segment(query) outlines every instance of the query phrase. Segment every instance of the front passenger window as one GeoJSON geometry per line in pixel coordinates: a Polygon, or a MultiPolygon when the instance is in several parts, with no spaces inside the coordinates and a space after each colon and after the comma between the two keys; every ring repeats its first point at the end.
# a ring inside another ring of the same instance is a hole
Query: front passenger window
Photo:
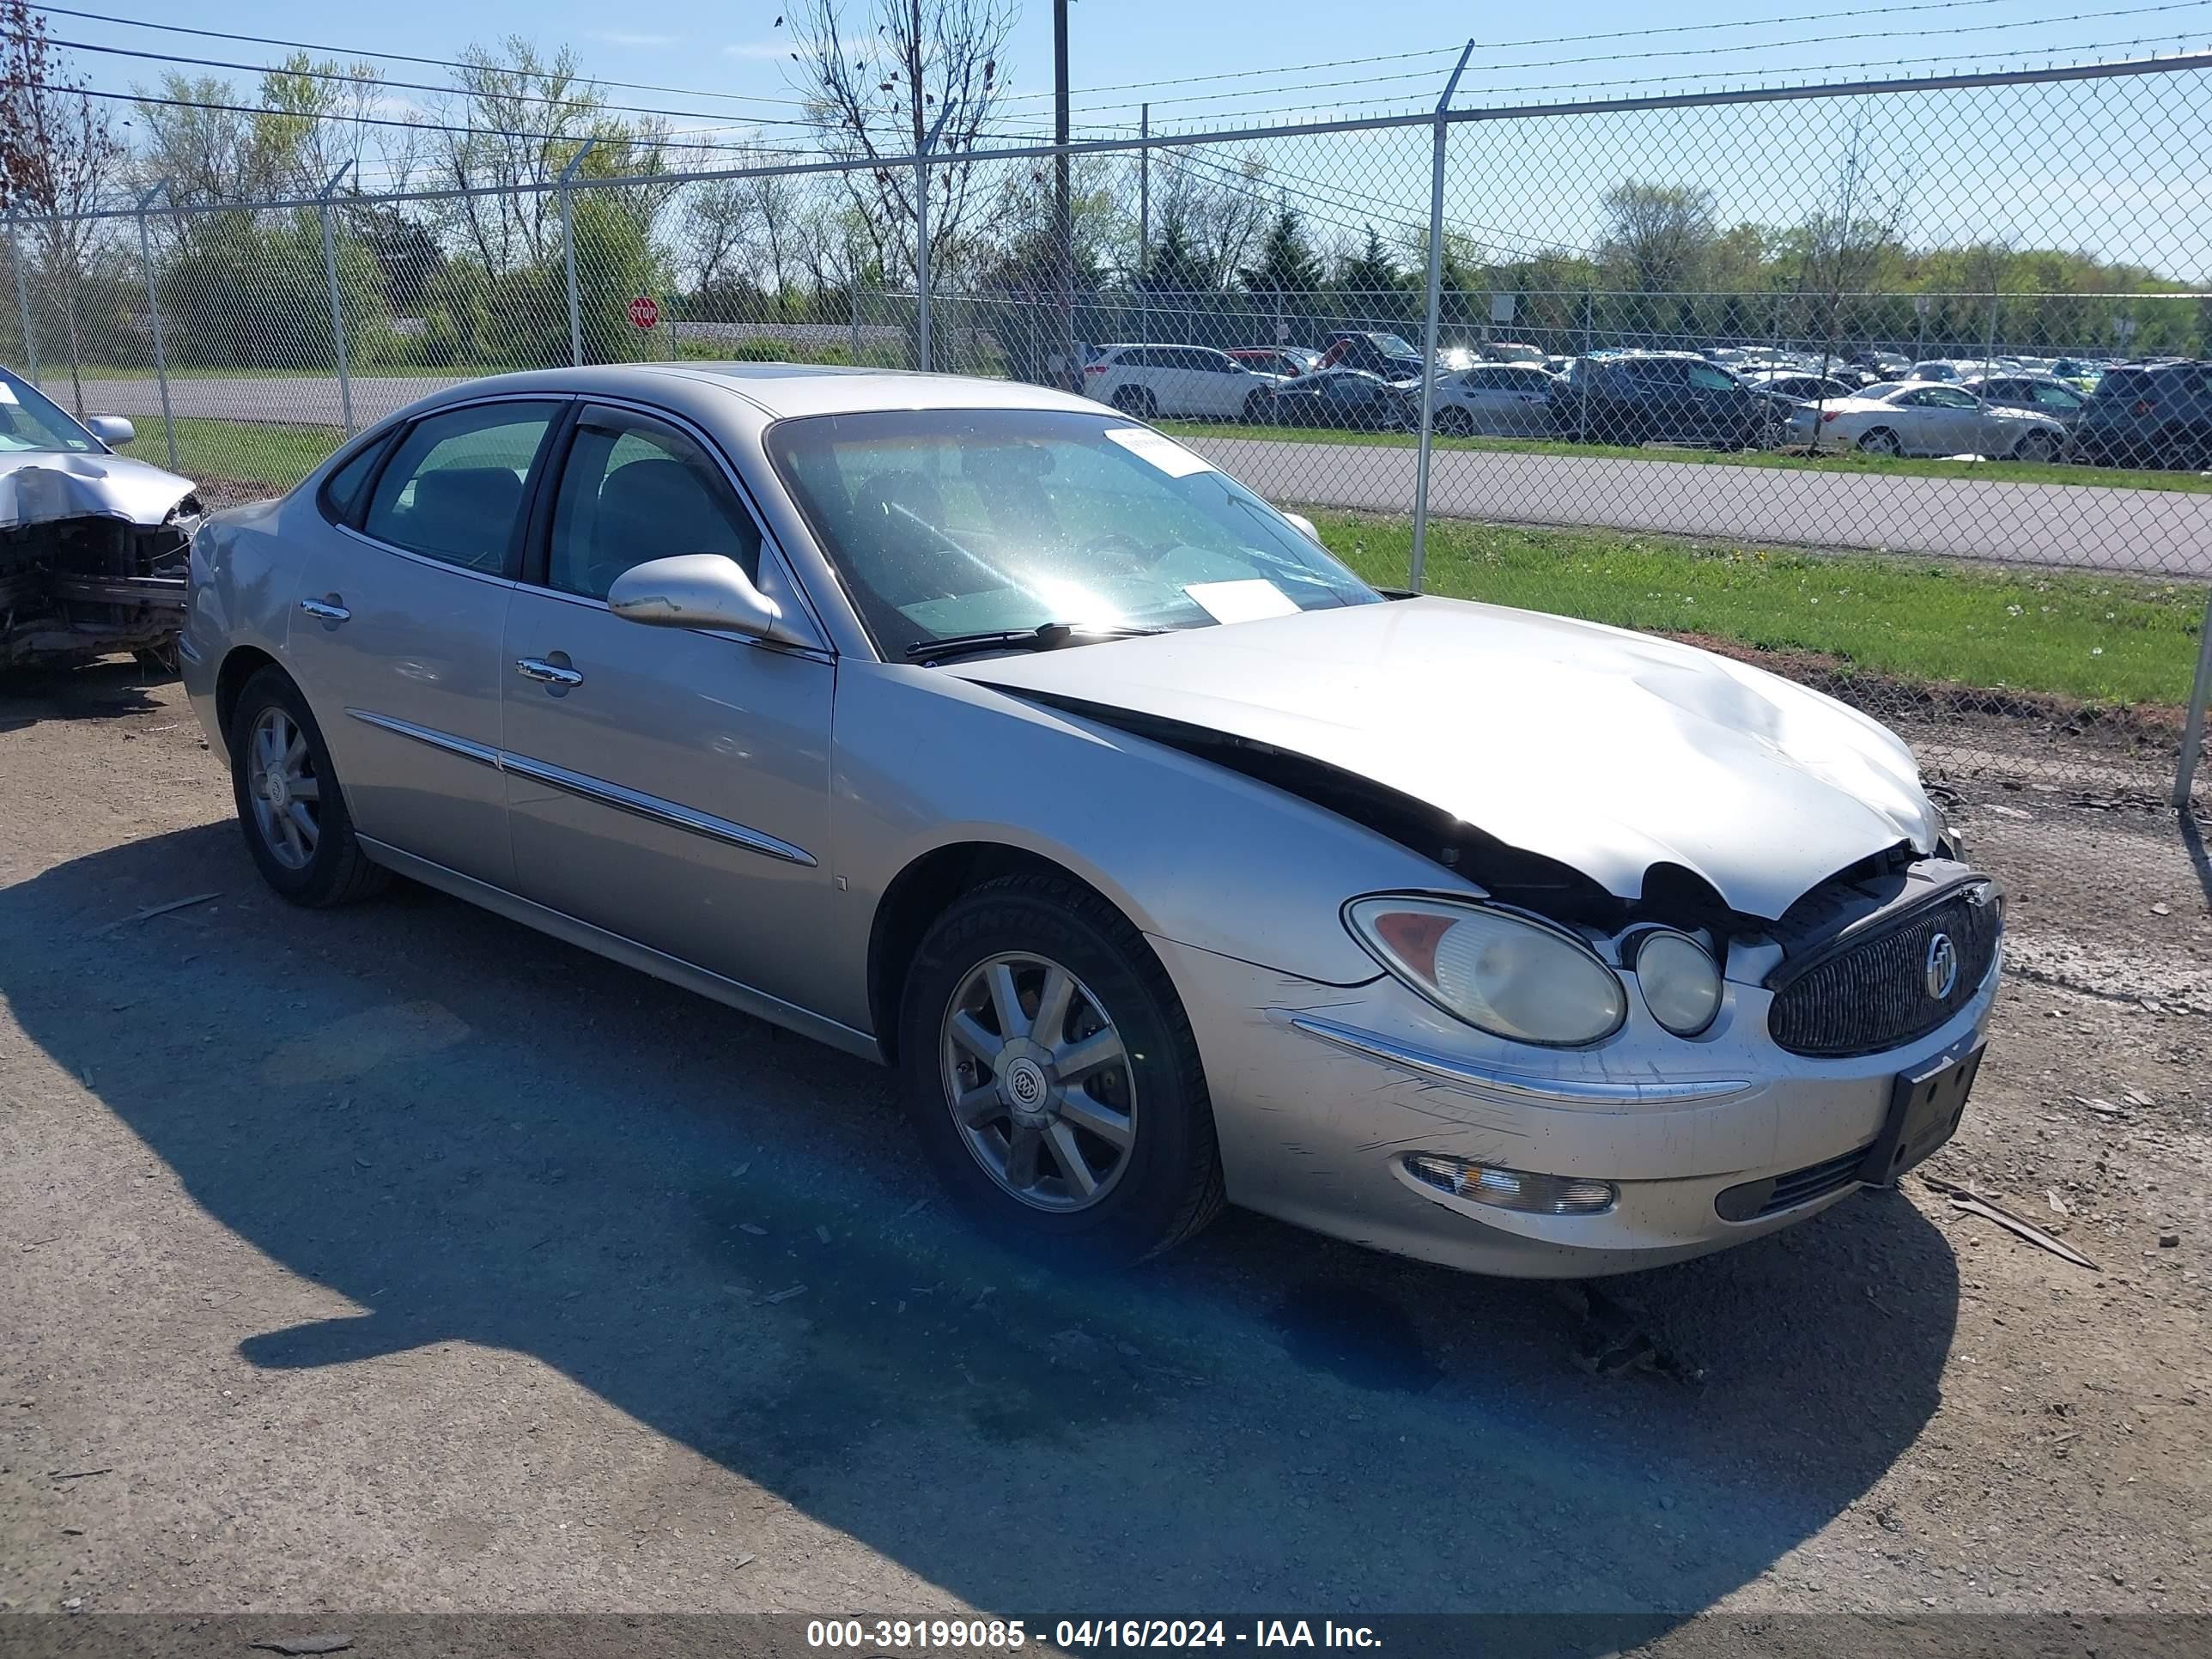
{"type": "Polygon", "coordinates": [[[525,499],[524,483],[560,406],[545,403],[506,403],[465,407],[425,416],[408,431],[378,479],[362,526],[367,536],[428,557],[490,574],[504,574],[525,499]]]}
{"type": "Polygon", "coordinates": [[[750,578],[757,578],[759,531],[702,448],[678,429],[647,417],[610,410],[592,410],[580,420],[556,500],[547,584],[560,591],[604,600],[615,579],[636,564],[659,557],[716,553],[735,560],[750,578]]]}

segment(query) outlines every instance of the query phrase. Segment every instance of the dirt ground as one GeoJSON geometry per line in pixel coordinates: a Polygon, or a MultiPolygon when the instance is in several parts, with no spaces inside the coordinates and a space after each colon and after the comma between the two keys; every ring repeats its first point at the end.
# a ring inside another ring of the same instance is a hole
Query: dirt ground
{"type": "Polygon", "coordinates": [[[0,696],[0,1609],[342,1614],[389,1610],[1194,1611],[2212,1612],[2212,868],[2169,813],[1999,781],[1958,786],[1957,818],[2012,894],[2011,976],[1965,1131],[1926,1172],[1983,1194],[2094,1260],[2073,1266],[1914,1180],[1765,1242],[1610,1287],[1671,1365],[1605,1376],[1577,1363],[1589,1328],[1553,1288],[1464,1278],[1350,1249],[1236,1213],[1168,1263],[1104,1283],[1048,1278],[975,1243],[939,1205],[878,1071],[419,889],[338,914],[291,910],[262,889],[233,825],[227,781],[175,686],[109,665],[17,684],[0,696]]]}

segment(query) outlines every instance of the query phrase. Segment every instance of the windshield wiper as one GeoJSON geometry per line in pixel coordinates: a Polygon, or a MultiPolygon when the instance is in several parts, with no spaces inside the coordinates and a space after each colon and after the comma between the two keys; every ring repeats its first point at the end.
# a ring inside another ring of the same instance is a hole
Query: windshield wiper
{"type": "Polygon", "coordinates": [[[910,662],[943,659],[998,649],[1050,650],[1091,640],[1126,638],[1161,634],[1162,629],[1050,622],[1029,629],[987,631],[915,642],[905,648],[904,655],[910,662]]]}

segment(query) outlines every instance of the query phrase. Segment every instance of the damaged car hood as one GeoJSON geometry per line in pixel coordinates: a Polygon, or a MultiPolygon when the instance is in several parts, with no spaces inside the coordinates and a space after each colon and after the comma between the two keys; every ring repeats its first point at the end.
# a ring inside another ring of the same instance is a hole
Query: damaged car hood
{"type": "Polygon", "coordinates": [[[143,526],[158,526],[193,487],[189,480],[151,465],[112,453],[0,450],[0,529],[89,517],[114,517],[143,526]]]}
{"type": "Polygon", "coordinates": [[[1901,842],[1932,853],[1939,825],[1906,746],[1883,727],[1831,699],[1757,669],[1663,639],[1562,617],[1437,598],[1329,610],[951,665],[940,671],[1002,690],[1179,722],[1304,756],[1429,805],[1507,844],[1571,865],[1622,900],[1637,900],[1652,866],[1673,863],[1704,878],[1733,909],[1771,920],[1822,878],[1901,842]]]}

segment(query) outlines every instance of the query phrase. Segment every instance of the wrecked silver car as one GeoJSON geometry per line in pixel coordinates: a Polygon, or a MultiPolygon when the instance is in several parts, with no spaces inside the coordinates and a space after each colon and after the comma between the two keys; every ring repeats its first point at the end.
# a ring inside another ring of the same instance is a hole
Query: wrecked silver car
{"type": "Polygon", "coordinates": [[[113,453],[136,435],[130,421],[100,416],[82,425],[28,382],[0,368],[0,671],[35,663],[51,665],[128,651],[156,666],[173,666],[173,643],[183,620],[190,542],[203,510],[189,479],[113,453]]]}
{"type": "Polygon", "coordinates": [[[1370,588],[1295,521],[1164,434],[1085,398],[981,379],[692,363],[588,368],[502,377],[440,392],[351,442],[285,499],[218,514],[195,542],[183,679],[232,776],[246,847],[271,888],[302,906],[362,898],[393,870],[824,1042],[898,1066],[924,1148],[964,1207],[1033,1253],[1085,1266],[1137,1259],[1184,1239],[1229,1201],[1368,1245],[1486,1273],[1582,1277],[1679,1261],[1796,1224],[1865,1186],[1885,1187],[1952,1136],[1977,1072],[2000,968],[2002,895],[1969,865],[1896,736],[1806,687],[1675,642],[1566,618],[1370,588]]]}

